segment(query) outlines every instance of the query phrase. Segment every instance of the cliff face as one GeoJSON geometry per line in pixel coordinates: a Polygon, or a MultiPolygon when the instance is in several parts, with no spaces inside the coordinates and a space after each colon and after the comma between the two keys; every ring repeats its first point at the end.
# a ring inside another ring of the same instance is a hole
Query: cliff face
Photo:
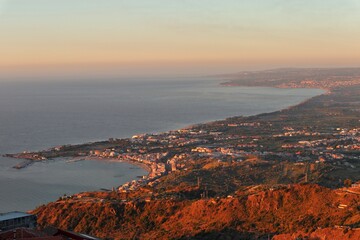
{"type": "Polygon", "coordinates": [[[234,236],[234,239],[242,237],[253,238],[278,233],[294,233],[300,231],[306,233],[313,232],[320,228],[332,227],[336,225],[345,225],[354,227],[360,223],[360,196],[353,194],[346,194],[336,190],[332,190],[314,185],[295,185],[284,189],[262,191],[250,194],[245,192],[239,193],[233,198],[186,201],[159,200],[148,202],[134,202],[120,203],[113,200],[100,202],[79,200],[70,200],[55,202],[39,208],[34,211],[38,216],[40,226],[53,225],[61,228],[74,230],[78,232],[89,233],[104,238],[127,239],[137,237],[144,239],[211,239],[215,237],[220,239],[226,235],[234,236]],[[339,208],[340,203],[347,207],[339,208]]]}

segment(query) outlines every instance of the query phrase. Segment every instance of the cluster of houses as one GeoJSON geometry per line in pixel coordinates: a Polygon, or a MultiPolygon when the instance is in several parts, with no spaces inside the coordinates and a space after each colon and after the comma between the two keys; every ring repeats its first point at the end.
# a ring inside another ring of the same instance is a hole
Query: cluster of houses
{"type": "Polygon", "coordinates": [[[327,89],[331,89],[339,87],[353,86],[354,85],[360,84],[360,79],[355,78],[355,79],[352,77],[350,75],[346,81],[345,79],[340,81],[335,79],[336,78],[330,78],[320,81],[309,80],[305,80],[300,82],[295,82],[285,83],[278,86],[278,87],[283,88],[316,88],[327,89]]]}
{"type": "MultiPolygon", "coordinates": [[[[328,136],[322,139],[318,139],[321,133],[304,130],[296,130],[291,127],[284,126],[283,129],[284,133],[272,136],[275,137],[281,137],[314,136],[314,140],[301,140],[294,143],[284,143],[278,151],[266,151],[260,143],[264,136],[256,136],[229,134],[219,131],[208,131],[201,128],[196,128],[182,129],[165,133],[135,135],[129,141],[129,145],[125,148],[116,148],[90,151],[90,155],[103,158],[109,158],[138,163],[147,166],[150,173],[141,179],[127,183],[119,187],[119,191],[123,192],[132,191],[144,186],[153,186],[158,183],[160,177],[172,172],[186,169],[187,162],[198,158],[205,157],[213,158],[219,161],[224,161],[241,162],[250,155],[265,157],[270,156],[276,156],[288,160],[296,162],[312,161],[314,163],[327,162],[332,161],[337,164],[339,163],[351,168],[356,167],[345,161],[350,157],[346,155],[343,150],[359,150],[359,145],[360,129],[336,129],[336,132],[331,133],[329,138],[329,133],[323,134],[328,136]]],[[[243,123],[229,123],[226,127],[250,127],[255,128],[262,125],[257,122],[245,122],[243,123]]]]}
{"type": "MultiPolygon", "coordinates": [[[[349,129],[344,129],[338,128],[336,133],[333,133],[331,139],[330,137],[309,141],[305,140],[299,141],[296,143],[286,143],[281,146],[284,149],[293,149],[300,150],[299,153],[303,153],[306,152],[311,153],[312,156],[318,156],[317,162],[337,162],[338,160],[349,159],[360,159],[360,155],[352,154],[360,149],[360,128],[349,129]]],[[[347,164],[351,167],[355,167],[352,165],[347,164]]]]}
{"type": "Polygon", "coordinates": [[[180,154],[170,155],[169,152],[141,153],[125,153],[114,148],[113,149],[97,150],[90,151],[89,154],[91,157],[104,158],[104,159],[108,158],[115,159],[121,161],[127,161],[140,164],[144,166],[149,170],[149,174],[147,176],[143,176],[141,179],[131,181],[124,184],[118,188],[118,191],[123,192],[133,191],[139,188],[147,185],[152,186],[156,184],[158,179],[162,176],[167,175],[168,173],[180,170],[185,169],[185,160],[189,159],[189,154],[180,154]]]}
{"type": "Polygon", "coordinates": [[[295,131],[293,130],[294,131],[289,131],[279,134],[273,135],[273,137],[284,137],[301,136],[318,136],[322,135],[321,133],[317,132],[311,132],[304,130],[295,131]]]}
{"type": "Polygon", "coordinates": [[[150,172],[148,176],[143,176],[142,179],[130,181],[122,185],[118,188],[118,192],[127,192],[136,190],[141,187],[148,185],[148,186],[152,187],[157,184],[160,177],[168,174],[168,173],[186,169],[183,160],[188,159],[188,156],[185,154],[176,155],[168,159],[165,163],[160,161],[169,154],[162,154],[156,153],[158,154],[144,154],[144,159],[142,155],[138,154],[129,156],[129,154],[123,154],[119,156],[119,160],[125,160],[138,162],[146,165],[150,168],[150,172]],[[150,159],[147,157],[151,156],[150,159]]]}
{"type": "Polygon", "coordinates": [[[182,147],[190,145],[199,144],[203,144],[208,143],[208,140],[204,138],[209,133],[202,131],[197,132],[184,129],[176,131],[171,131],[167,133],[155,134],[148,134],[136,135],[132,137],[131,141],[134,143],[138,143],[148,145],[154,143],[165,145],[168,147],[182,147]]]}
{"type": "Polygon", "coordinates": [[[232,123],[226,125],[229,127],[257,127],[261,126],[261,123],[257,122],[245,122],[241,123],[232,123]]]}

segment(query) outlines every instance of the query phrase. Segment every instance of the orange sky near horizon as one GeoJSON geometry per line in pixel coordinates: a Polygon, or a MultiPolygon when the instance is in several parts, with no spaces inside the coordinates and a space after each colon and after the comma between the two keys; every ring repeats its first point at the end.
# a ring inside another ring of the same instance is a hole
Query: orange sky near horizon
{"type": "Polygon", "coordinates": [[[14,0],[8,1],[0,0],[0,73],[7,74],[23,72],[86,71],[111,70],[115,73],[135,73],[141,69],[151,72],[161,71],[177,73],[208,73],[240,70],[247,67],[254,68],[308,66],[360,66],[360,31],[358,27],[360,23],[360,3],[355,0],[301,1],[297,0],[291,1],[279,0],[269,1],[201,0],[197,1],[183,0],[174,1],[156,0],[150,2],[145,0],[133,1],[67,0],[57,1],[35,0],[14,0]]]}

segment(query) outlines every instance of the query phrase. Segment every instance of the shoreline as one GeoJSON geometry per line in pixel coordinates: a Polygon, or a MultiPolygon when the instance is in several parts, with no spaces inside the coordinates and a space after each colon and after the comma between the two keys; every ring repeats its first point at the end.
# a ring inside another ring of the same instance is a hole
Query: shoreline
{"type": "MultiPolygon", "coordinates": [[[[107,157],[95,156],[85,155],[87,156],[72,155],[68,155],[58,156],[61,157],[68,157],[76,160],[85,159],[83,160],[114,161],[127,163],[131,165],[140,167],[148,173],[145,181],[148,183],[155,182],[159,178],[163,177],[163,174],[157,174],[158,163],[146,164],[137,160],[125,159],[111,158],[107,157]]],[[[185,127],[174,130],[170,130],[162,132],[152,133],[150,135],[154,134],[155,135],[168,134],[172,131],[182,130],[183,129],[189,129],[193,128],[197,126],[203,126],[210,125],[217,122],[221,121],[225,121],[231,118],[244,117],[244,119],[264,115],[272,115],[282,111],[285,111],[302,105],[310,101],[314,98],[319,97],[326,94],[328,92],[324,92],[316,95],[306,99],[295,105],[291,105],[281,109],[274,111],[268,112],[264,112],[252,115],[246,116],[237,116],[237,115],[215,120],[212,120],[200,123],[190,124],[185,127]]],[[[25,168],[33,163],[45,161],[53,159],[58,157],[39,159],[39,157],[43,157],[42,153],[47,151],[41,151],[39,152],[29,153],[32,154],[36,154],[36,158],[32,160],[28,156],[24,162],[24,167],[18,168],[19,169],[25,168]]],[[[81,148],[86,146],[90,146],[105,142],[109,144],[109,141],[105,141],[101,142],[89,142],[84,144],[72,145],[65,145],[71,148],[81,148]]],[[[135,175],[134,180],[133,178],[135,188],[136,190],[142,180],[137,179],[135,175]]],[[[124,141],[130,141],[132,138],[123,138],[117,140],[124,141]]],[[[21,158],[21,154],[13,154],[18,159],[24,159],[24,158],[21,158]]],[[[118,189],[121,189],[125,184],[121,184],[118,189]]],[[[72,153],[65,150],[61,153],[72,153]]],[[[28,151],[25,155],[29,156],[28,151]]],[[[11,157],[10,155],[6,155],[7,157],[11,157]]]]}
{"type": "Polygon", "coordinates": [[[70,161],[69,163],[73,162],[82,161],[108,161],[113,162],[128,163],[128,164],[137,166],[148,172],[148,174],[149,176],[152,172],[151,166],[147,164],[135,161],[128,160],[124,159],[112,158],[111,157],[109,158],[94,156],[86,156],[84,157],[74,157],[69,160],[70,161]]]}
{"type": "MultiPolygon", "coordinates": [[[[69,155],[65,156],[58,156],[61,158],[66,157],[69,163],[83,160],[86,161],[90,160],[101,161],[111,161],[127,163],[128,164],[139,167],[148,173],[147,175],[143,175],[141,179],[138,178],[140,177],[135,175],[130,186],[125,183],[120,183],[117,187],[119,191],[129,191],[128,189],[132,187],[131,191],[135,190],[139,187],[144,183],[148,184],[155,183],[157,179],[161,178],[163,176],[168,174],[166,169],[164,173],[159,170],[161,167],[158,162],[151,162],[145,163],[142,161],[134,159],[134,160],[125,158],[115,157],[103,156],[87,155],[83,156],[75,155],[69,155]]],[[[172,131],[176,131],[186,129],[191,129],[197,126],[203,126],[210,125],[219,121],[225,121],[231,118],[242,117],[245,119],[258,116],[265,115],[273,115],[279,112],[286,111],[295,108],[304,104],[310,101],[315,98],[326,94],[327,92],[322,93],[306,99],[295,105],[291,105],[276,111],[262,113],[246,116],[232,116],[216,120],[209,121],[205,122],[192,124],[182,128],[178,128],[177,130],[172,130],[150,134],[150,135],[155,134],[155,135],[168,134],[172,131]]],[[[13,167],[14,168],[20,170],[29,166],[33,164],[33,163],[47,161],[52,159],[56,159],[57,157],[44,159],[40,152],[34,152],[35,159],[31,160],[31,157],[29,157],[29,153],[26,153],[27,158],[22,162],[13,167]]],[[[80,149],[85,146],[99,143],[101,142],[95,142],[91,143],[88,143],[76,145],[75,146],[80,149]]],[[[21,159],[22,154],[15,154],[17,159],[21,159]]],[[[130,138],[118,139],[124,141],[131,141],[130,138]]],[[[66,145],[72,147],[74,145],[66,145]]],[[[11,157],[9,154],[7,157],[11,157]]],[[[66,153],[66,150],[63,152],[66,153]]]]}
{"type": "Polygon", "coordinates": [[[259,85],[253,85],[255,86],[241,84],[228,82],[225,82],[218,84],[223,87],[247,87],[252,88],[263,87],[279,89],[320,89],[325,91],[327,95],[331,93],[331,89],[330,88],[322,87],[319,86],[317,87],[310,86],[312,87],[298,86],[299,87],[291,86],[277,86],[259,85]]]}
{"type": "MultiPolygon", "coordinates": [[[[180,128],[157,132],[145,133],[141,134],[165,134],[171,131],[178,131],[178,130],[191,128],[195,126],[205,125],[233,118],[240,117],[244,117],[244,118],[260,116],[265,114],[269,115],[288,110],[295,108],[304,104],[310,101],[314,98],[329,94],[331,94],[331,89],[319,88],[308,88],[298,87],[300,88],[292,87],[281,87],[261,85],[262,86],[250,86],[238,84],[231,85],[227,85],[226,81],[218,84],[219,86],[228,87],[255,87],[253,88],[261,87],[265,87],[281,89],[312,89],[323,90],[324,93],[313,96],[304,100],[297,104],[286,107],[275,111],[258,113],[258,114],[244,116],[240,115],[229,116],[221,119],[210,120],[198,123],[194,123],[186,125],[180,128]]],[[[24,160],[16,165],[15,164],[12,168],[19,170],[26,168],[37,162],[41,162],[50,160],[52,159],[40,159],[37,153],[41,153],[41,149],[40,151],[26,152],[24,157],[23,153],[7,154],[2,155],[2,157],[24,160]],[[28,155],[32,153],[36,153],[36,156],[33,158],[28,155]]],[[[71,158],[76,159],[91,158],[95,159],[84,159],[85,161],[90,160],[98,160],[100,161],[105,160],[109,160],[120,161],[135,165],[140,167],[147,171],[149,176],[152,172],[151,164],[150,165],[136,161],[123,159],[109,158],[89,156],[68,156],[71,158]]],[[[98,141],[76,144],[72,145],[70,144],[67,146],[82,146],[86,144],[93,144],[104,141],[106,142],[108,140],[100,140],[98,141]]],[[[132,137],[127,137],[125,138],[120,138],[120,140],[127,140],[132,137]]]]}

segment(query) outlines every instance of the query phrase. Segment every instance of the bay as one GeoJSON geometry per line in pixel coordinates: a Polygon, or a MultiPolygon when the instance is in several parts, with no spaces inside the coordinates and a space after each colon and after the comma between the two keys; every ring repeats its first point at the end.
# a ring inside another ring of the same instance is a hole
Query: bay
{"type": "MultiPolygon", "coordinates": [[[[150,79],[139,79],[112,81],[40,82],[31,81],[24,83],[0,83],[0,154],[39,150],[65,144],[75,144],[115,138],[125,138],[136,134],[161,132],[184,127],[192,124],[221,119],[233,116],[246,116],[279,110],[299,103],[314,96],[324,93],[321,89],[281,89],[262,87],[222,87],[219,80],[201,78],[173,79],[164,80],[150,79]]],[[[143,169],[125,163],[90,161],[67,163],[63,161],[49,161],[34,164],[22,170],[16,170],[12,168],[19,160],[0,158],[0,212],[32,209],[41,204],[55,200],[63,194],[72,194],[83,191],[89,191],[115,187],[146,173],[143,169]]]]}

